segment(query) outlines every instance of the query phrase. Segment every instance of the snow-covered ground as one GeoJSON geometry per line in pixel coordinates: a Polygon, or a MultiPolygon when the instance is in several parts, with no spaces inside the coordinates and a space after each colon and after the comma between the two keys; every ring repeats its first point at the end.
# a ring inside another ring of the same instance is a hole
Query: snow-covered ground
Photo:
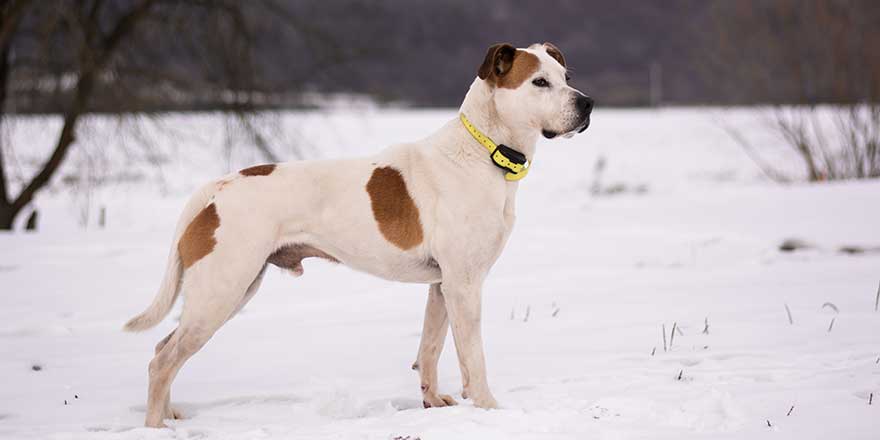
{"type": "MultiPolygon", "coordinates": [[[[0,437],[68,439],[396,439],[497,439],[880,438],[880,313],[873,310],[880,273],[880,254],[846,255],[834,251],[841,245],[880,245],[880,181],[781,186],[768,182],[718,124],[719,119],[730,121],[759,143],[774,141],[749,110],[725,111],[714,109],[598,110],[591,129],[572,140],[542,141],[531,175],[520,185],[518,222],[511,240],[485,285],[484,328],[490,384],[503,409],[483,411],[461,400],[459,374],[450,336],[440,363],[440,388],[462,402],[458,407],[422,409],[418,378],[410,369],[418,344],[427,286],[391,283],[323,262],[309,260],[302,279],[271,271],[258,296],[183,368],[174,385],[172,401],[188,417],[161,431],[143,428],[148,363],[155,343],[173,328],[175,312],[157,328],[141,334],[122,333],[121,324],[149,304],[162,274],[171,231],[188,192],[204,180],[259,160],[222,141],[225,124],[212,115],[171,117],[143,124],[135,135],[102,118],[87,124],[92,141],[71,158],[64,180],[78,188],[75,196],[59,186],[39,198],[41,233],[0,234],[0,437]],[[776,250],[790,236],[816,244],[817,249],[787,254],[776,250]],[[164,155],[155,158],[136,145],[138,136],[159,140],[164,155]],[[598,186],[621,192],[593,197],[598,157],[606,162],[598,186]],[[96,228],[99,208],[106,207],[106,229],[96,228]]],[[[274,121],[299,133],[275,151],[315,158],[365,154],[394,142],[419,138],[455,116],[455,111],[366,110],[361,112],[284,114],[274,121]]],[[[13,175],[31,170],[38,152],[47,149],[58,121],[28,118],[15,121],[10,136],[22,148],[15,159],[13,175]]]]}

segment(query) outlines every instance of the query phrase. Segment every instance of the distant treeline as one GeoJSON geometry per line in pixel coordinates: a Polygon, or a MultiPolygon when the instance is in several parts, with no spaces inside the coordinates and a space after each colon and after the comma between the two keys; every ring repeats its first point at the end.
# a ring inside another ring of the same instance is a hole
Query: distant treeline
{"type": "MultiPolygon", "coordinates": [[[[89,111],[143,111],[302,107],[304,93],[355,93],[416,106],[454,106],[459,103],[490,43],[507,42],[522,46],[550,40],[564,52],[576,86],[589,92],[600,105],[805,103],[877,100],[880,82],[880,0],[685,0],[641,1],[570,0],[546,1],[401,0],[182,1],[157,2],[100,76],[88,105],[89,111]]],[[[57,10],[75,2],[37,1],[23,13],[8,55],[7,112],[59,112],[69,96],[79,65],[88,62],[88,56],[75,48],[86,31],[75,30],[57,10]]],[[[113,22],[113,7],[98,10],[97,23],[113,22]]],[[[134,0],[120,0],[108,3],[133,4],[134,0]]]]}

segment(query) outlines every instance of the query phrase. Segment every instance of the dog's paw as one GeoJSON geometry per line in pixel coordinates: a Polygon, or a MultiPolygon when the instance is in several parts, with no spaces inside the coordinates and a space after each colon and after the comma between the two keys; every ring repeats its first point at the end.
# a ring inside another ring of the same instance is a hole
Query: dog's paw
{"type": "Polygon", "coordinates": [[[163,420],[181,420],[187,418],[185,413],[181,411],[172,407],[165,408],[163,415],[163,420]]]}
{"type": "Polygon", "coordinates": [[[442,394],[436,395],[423,395],[423,404],[424,408],[432,408],[451,406],[457,405],[457,403],[451,396],[442,394]]]}
{"type": "Polygon", "coordinates": [[[165,421],[155,421],[147,420],[145,423],[145,427],[150,428],[163,429],[169,427],[163,422],[165,421]]]}
{"type": "Polygon", "coordinates": [[[497,402],[492,395],[482,396],[483,397],[472,396],[471,400],[472,400],[475,407],[483,409],[496,409],[499,407],[497,402]]]}

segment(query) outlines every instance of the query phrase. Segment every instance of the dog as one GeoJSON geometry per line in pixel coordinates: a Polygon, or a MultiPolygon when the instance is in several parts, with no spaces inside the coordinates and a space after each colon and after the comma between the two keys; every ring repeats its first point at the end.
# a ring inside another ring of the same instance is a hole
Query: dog
{"type": "Polygon", "coordinates": [[[176,228],[164,278],[152,305],[125,325],[126,331],[141,331],[156,325],[168,314],[181,290],[186,293],[178,327],[158,343],[150,363],[146,427],[164,427],[164,420],[176,417],[169,404],[171,384],[182,365],[254,296],[269,264],[303,275],[302,259],[322,258],[393,281],[430,284],[419,350],[413,369],[419,372],[424,407],[441,407],[458,403],[450,396],[438,393],[437,363],[449,326],[452,330],[463,386],[462,396],[481,409],[498,407],[487,381],[481,333],[481,299],[483,282],[508,240],[515,221],[515,197],[520,180],[527,175],[539,136],[551,138],[582,132],[589,126],[593,100],[569,85],[565,60],[560,50],[549,42],[519,49],[507,43],[491,45],[460,107],[460,115],[421,141],[392,146],[369,158],[291,162],[253,166],[200,187],[187,203],[176,228]]]}

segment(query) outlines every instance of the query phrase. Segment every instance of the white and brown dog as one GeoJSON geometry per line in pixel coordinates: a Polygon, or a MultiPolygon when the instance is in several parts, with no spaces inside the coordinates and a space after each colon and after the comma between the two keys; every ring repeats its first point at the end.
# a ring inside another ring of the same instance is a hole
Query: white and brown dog
{"type": "Polygon", "coordinates": [[[125,325],[125,330],[138,331],[153,327],[167,315],[181,290],[187,295],[177,329],[160,341],[150,364],[146,426],[161,427],[164,419],[175,417],[169,404],[170,385],[184,362],[199,350],[225,322],[232,318],[256,293],[268,263],[302,275],[301,260],[311,257],[328,259],[389,280],[430,284],[421,341],[414,369],[419,370],[424,406],[433,408],[457,403],[450,396],[439,394],[437,387],[437,363],[450,322],[463,380],[463,396],[482,409],[498,406],[487,383],[481,335],[481,290],[484,279],[504,247],[515,221],[514,204],[519,178],[525,175],[540,134],[548,138],[583,131],[588,126],[593,100],[567,85],[565,60],[559,50],[547,42],[520,49],[504,43],[491,46],[461,106],[461,115],[421,141],[393,146],[372,157],[344,160],[303,161],[251,167],[205,185],[190,199],[179,221],[160,290],[148,309],[125,325]]]}

